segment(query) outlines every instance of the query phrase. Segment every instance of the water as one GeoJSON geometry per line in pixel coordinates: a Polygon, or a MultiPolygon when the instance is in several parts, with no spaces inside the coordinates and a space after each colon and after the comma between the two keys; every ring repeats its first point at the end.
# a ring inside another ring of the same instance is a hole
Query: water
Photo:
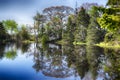
{"type": "Polygon", "coordinates": [[[37,44],[37,46],[35,43],[31,44],[17,44],[13,43],[13,44],[0,45],[0,80],[120,80],[120,50],[104,49],[99,47],[91,46],[72,46],[74,45],[68,46],[62,46],[55,44],[49,44],[42,46],[41,44],[37,44]]]}

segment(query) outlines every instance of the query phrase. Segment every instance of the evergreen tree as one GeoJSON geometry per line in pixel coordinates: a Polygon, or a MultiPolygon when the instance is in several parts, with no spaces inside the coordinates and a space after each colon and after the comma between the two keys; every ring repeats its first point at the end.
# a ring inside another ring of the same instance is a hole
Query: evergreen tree
{"type": "Polygon", "coordinates": [[[86,11],[82,6],[77,16],[77,25],[75,33],[75,41],[80,42],[85,42],[87,34],[87,30],[89,23],[90,17],[86,12],[86,11]]]}
{"type": "Polygon", "coordinates": [[[74,41],[74,33],[76,25],[75,20],[75,16],[74,15],[70,15],[68,19],[67,28],[67,36],[68,34],[67,39],[70,44],[72,44],[74,41]]]}
{"type": "Polygon", "coordinates": [[[99,13],[98,12],[97,7],[93,6],[91,10],[90,11],[91,20],[90,18],[90,24],[87,31],[87,42],[90,46],[90,44],[95,44],[103,40],[104,34],[104,30],[100,28],[100,26],[97,21],[97,17],[99,17],[99,13]]]}

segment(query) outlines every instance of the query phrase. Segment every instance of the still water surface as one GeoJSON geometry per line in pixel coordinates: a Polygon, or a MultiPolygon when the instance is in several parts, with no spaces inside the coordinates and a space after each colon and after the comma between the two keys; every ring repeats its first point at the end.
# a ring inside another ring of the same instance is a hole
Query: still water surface
{"type": "Polygon", "coordinates": [[[120,80],[120,50],[116,49],[117,50],[105,49],[99,47],[91,46],[72,46],[74,45],[68,46],[62,46],[54,44],[48,44],[43,46],[40,44],[36,45],[35,43],[31,44],[17,44],[13,43],[13,44],[0,45],[0,80],[120,80]]]}

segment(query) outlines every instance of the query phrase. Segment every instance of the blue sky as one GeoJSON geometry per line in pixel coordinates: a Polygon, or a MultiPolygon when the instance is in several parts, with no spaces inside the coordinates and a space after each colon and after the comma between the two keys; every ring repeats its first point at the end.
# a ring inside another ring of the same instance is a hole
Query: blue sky
{"type": "MultiPolygon", "coordinates": [[[[33,23],[33,17],[36,13],[37,11],[42,12],[43,9],[51,6],[62,5],[64,5],[69,6],[74,8],[75,6],[76,0],[0,0],[0,21],[8,19],[12,19],[17,20],[15,21],[19,24],[28,24],[32,25],[33,23]]],[[[78,7],[82,4],[87,2],[92,3],[97,3],[101,5],[105,5],[107,1],[108,0],[77,0],[78,4],[78,7]]]]}

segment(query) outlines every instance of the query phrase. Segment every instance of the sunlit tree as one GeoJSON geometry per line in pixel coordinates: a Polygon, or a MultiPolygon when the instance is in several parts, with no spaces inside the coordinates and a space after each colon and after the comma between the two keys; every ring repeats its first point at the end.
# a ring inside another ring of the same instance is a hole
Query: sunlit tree
{"type": "Polygon", "coordinates": [[[18,23],[17,25],[16,21],[12,20],[5,20],[7,21],[3,21],[3,23],[5,27],[9,32],[10,29],[11,33],[12,35],[14,31],[15,33],[17,30],[18,23]]]}

